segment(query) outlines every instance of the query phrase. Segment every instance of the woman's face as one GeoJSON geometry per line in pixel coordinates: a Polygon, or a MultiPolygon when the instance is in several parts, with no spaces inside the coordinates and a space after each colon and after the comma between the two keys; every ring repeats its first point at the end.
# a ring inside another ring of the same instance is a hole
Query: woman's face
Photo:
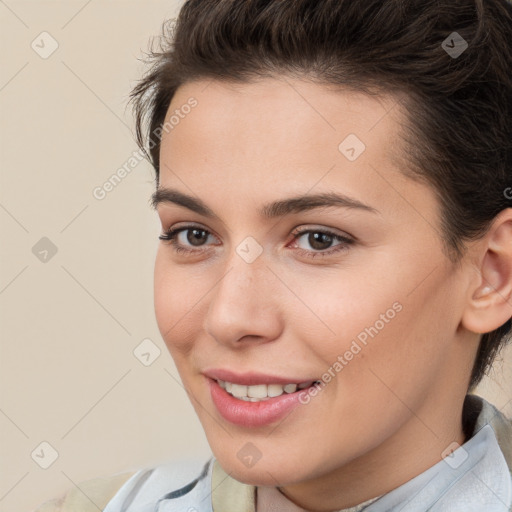
{"type": "Polygon", "coordinates": [[[431,189],[402,175],[394,158],[400,155],[401,107],[392,97],[378,99],[351,92],[336,91],[304,81],[266,79],[257,83],[238,85],[199,80],[179,87],[165,119],[173,125],[162,137],[158,206],[163,232],[180,228],[174,239],[181,253],[168,241],[160,241],[155,266],[155,305],[157,322],[214,453],[224,469],[240,480],[257,485],[296,485],[346,473],[355,478],[370,462],[376,474],[391,464],[396,475],[405,459],[407,472],[433,465],[452,441],[462,442],[459,411],[476,345],[460,324],[470,275],[465,266],[455,268],[443,254],[438,206],[431,189]],[[215,379],[232,382],[231,393],[253,395],[254,402],[232,397],[215,379]],[[283,385],[315,382],[315,386],[296,391],[283,385]],[[190,197],[189,201],[163,192],[165,188],[190,197]],[[256,398],[283,393],[266,400],[256,398]]]}

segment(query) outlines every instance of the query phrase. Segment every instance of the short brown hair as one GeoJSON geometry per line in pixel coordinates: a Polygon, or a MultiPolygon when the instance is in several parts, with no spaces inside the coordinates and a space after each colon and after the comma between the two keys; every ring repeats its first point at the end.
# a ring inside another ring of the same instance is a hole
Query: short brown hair
{"type": "MultiPolygon", "coordinates": [[[[151,67],[133,89],[130,97],[134,104],[137,142],[154,167],[158,186],[160,139],[153,136],[163,125],[169,105],[178,87],[196,79],[212,78],[217,80],[242,82],[285,74],[313,79],[319,83],[334,84],[367,93],[406,93],[408,126],[403,135],[408,161],[407,174],[432,186],[441,206],[442,238],[451,260],[457,262],[464,253],[464,242],[482,236],[498,213],[512,204],[505,190],[512,185],[512,50],[512,6],[503,0],[189,0],[183,4],[177,19],[163,24],[159,50],[151,50],[148,56],[151,67]]],[[[511,320],[493,332],[483,334],[469,384],[469,390],[478,384],[503,345],[510,339],[511,320]]]]}

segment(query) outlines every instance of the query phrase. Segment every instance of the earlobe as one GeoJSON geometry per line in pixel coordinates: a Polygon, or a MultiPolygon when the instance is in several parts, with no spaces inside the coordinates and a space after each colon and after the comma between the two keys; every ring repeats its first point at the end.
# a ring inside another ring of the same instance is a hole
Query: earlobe
{"type": "Polygon", "coordinates": [[[461,322],[465,328],[476,333],[485,333],[490,332],[500,327],[512,317],[512,209],[508,208],[500,213],[495,219],[485,237],[477,244],[479,255],[479,265],[472,270],[477,273],[476,279],[471,279],[472,287],[469,291],[470,297],[461,322]]]}

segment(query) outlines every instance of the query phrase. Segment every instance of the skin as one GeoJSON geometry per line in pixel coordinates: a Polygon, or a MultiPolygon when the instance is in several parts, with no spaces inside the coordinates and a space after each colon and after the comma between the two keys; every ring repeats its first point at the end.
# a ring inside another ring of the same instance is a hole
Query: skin
{"type": "Polygon", "coordinates": [[[495,329],[512,315],[510,306],[511,214],[505,210],[485,238],[468,246],[467,256],[456,266],[447,258],[441,238],[439,208],[432,189],[403,175],[398,165],[402,149],[399,134],[405,118],[396,97],[377,98],[281,76],[248,84],[232,84],[200,80],[181,85],[170,104],[168,116],[193,96],[199,104],[162,138],[160,187],[170,187],[200,199],[219,217],[214,220],[173,203],[163,202],[156,207],[163,231],[192,224],[208,232],[199,246],[191,244],[185,231],[178,236],[179,245],[197,251],[190,255],[177,254],[170,242],[160,241],[155,264],[154,300],[157,323],[215,455],[224,470],[243,483],[277,487],[300,507],[321,512],[349,507],[392,490],[440,461],[444,450],[454,441],[463,445],[462,406],[481,333],[495,329]],[[239,373],[257,371],[299,379],[320,379],[363,329],[372,325],[397,301],[403,308],[308,404],[299,406],[280,422],[257,428],[238,427],[224,420],[213,404],[203,370],[225,367],[239,373]],[[378,213],[341,207],[319,208],[269,220],[258,216],[258,210],[267,202],[299,195],[333,191],[347,195],[375,208],[378,213]],[[356,239],[341,250],[322,257],[319,253],[339,248],[337,239],[319,250],[306,235],[292,235],[296,228],[328,231],[356,239]],[[365,142],[366,150],[352,163],[337,148],[351,132],[365,142]],[[264,249],[251,264],[243,260],[235,249],[249,235],[264,249]],[[250,468],[241,463],[236,453],[249,441],[261,452],[261,459],[250,468]]]}

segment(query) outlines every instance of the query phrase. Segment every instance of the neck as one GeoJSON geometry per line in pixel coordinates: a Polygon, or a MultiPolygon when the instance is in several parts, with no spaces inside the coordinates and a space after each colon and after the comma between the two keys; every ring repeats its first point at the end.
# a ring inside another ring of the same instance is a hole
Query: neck
{"type": "Polygon", "coordinates": [[[426,404],[420,410],[413,412],[401,428],[377,447],[345,465],[311,480],[279,488],[280,492],[296,505],[312,512],[331,512],[351,508],[389,492],[422,473],[440,461],[447,447],[455,441],[461,446],[465,441],[462,422],[462,409],[464,397],[460,397],[458,407],[442,408],[445,414],[435,413],[440,410],[439,403],[426,404]],[[429,418],[428,424],[422,418],[429,418]]]}

